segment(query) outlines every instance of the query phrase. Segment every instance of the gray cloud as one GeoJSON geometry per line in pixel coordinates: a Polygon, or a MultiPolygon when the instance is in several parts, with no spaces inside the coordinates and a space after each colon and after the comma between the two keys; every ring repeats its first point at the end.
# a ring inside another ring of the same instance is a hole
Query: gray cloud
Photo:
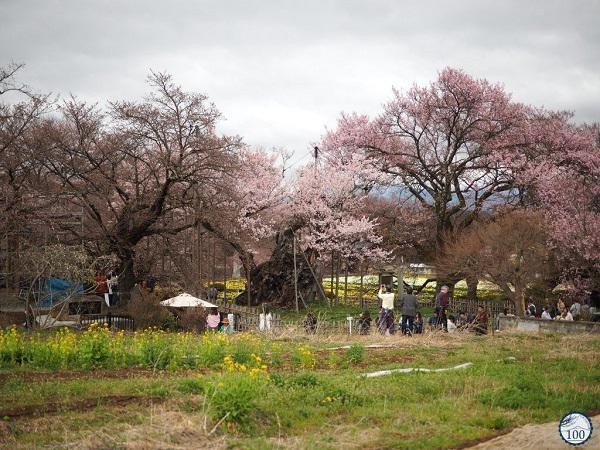
{"type": "Polygon", "coordinates": [[[341,110],[375,114],[390,96],[392,85],[402,89],[431,80],[445,65],[460,67],[477,76],[503,83],[517,100],[558,109],[574,110],[579,121],[600,121],[600,31],[600,1],[408,1],[169,1],[1,1],[0,65],[13,60],[28,63],[22,78],[39,90],[65,94],[72,93],[93,101],[140,97],[146,90],[144,79],[150,69],[169,71],[187,90],[198,90],[209,95],[226,117],[222,130],[243,135],[249,144],[286,147],[304,156],[311,142],[318,140],[325,127],[333,127],[341,110]]]}

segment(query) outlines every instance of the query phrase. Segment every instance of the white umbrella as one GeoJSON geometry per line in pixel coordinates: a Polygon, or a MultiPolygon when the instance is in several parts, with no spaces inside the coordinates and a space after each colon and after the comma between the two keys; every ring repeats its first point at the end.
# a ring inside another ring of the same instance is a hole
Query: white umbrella
{"type": "Polygon", "coordinates": [[[160,302],[161,305],[171,307],[177,308],[190,307],[203,307],[207,308],[216,307],[218,306],[211,303],[201,299],[195,297],[187,293],[183,293],[175,297],[160,302]]]}

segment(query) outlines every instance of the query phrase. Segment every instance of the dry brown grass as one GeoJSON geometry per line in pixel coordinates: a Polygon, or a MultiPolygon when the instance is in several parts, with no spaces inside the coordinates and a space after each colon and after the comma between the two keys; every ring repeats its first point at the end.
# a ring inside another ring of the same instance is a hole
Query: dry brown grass
{"type": "Polygon", "coordinates": [[[206,330],[206,323],[207,311],[203,308],[184,308],[180,315],[180,320],[179,325],[185,330],[189,331],[202,332],[206,330]]]}
{"type": "Polygon", "coordinates": [[[204,448],[219,449],[226,448],[226,437],[218,434],[212,429],[213,425],[203,413],[197,413],[183,412],[172,405],[155,405],[150,409],[149,416],[140,424],[109,424],[94,431],[83,438],[69,443],[66,447],[76,449],[92,449],[119,448],[136,450],[149,449],[187,449],[204,448]]]}
{"type": "MultiPolygon", "coordinates": [[[[481,339],[481,337],[477,337],[471,333],[453,333],[451,334],[439,331],[415,335],[408,337],[398,333],[388,336],[383,336],[377,332],[366,335],[341,333],[334,333],[318,332],[315,334],[307,334],[302,327],[287,326],[278,330],[274,336],[274,340],[295,341],[309,343],[319,347],[327,345],[348,345],[357,343],[365,346],[376,345],[383,347],[405,348],[420,347],[452,347],[477,339],[481,339]]],[[[491,335],[487,337],[494,339],[491,335]]]]}
{"type": "Polygon", "coordinates": [[[142,329],[154,326],[160,326],[166,321],[170,319],[173,315],[163,306],[159,302],[165,299],[153,293],[143,293],[138,290],[134,290],[129,301],[126,306],[124,312],[132,316],[135,321],[136,328],[142,329]]]}

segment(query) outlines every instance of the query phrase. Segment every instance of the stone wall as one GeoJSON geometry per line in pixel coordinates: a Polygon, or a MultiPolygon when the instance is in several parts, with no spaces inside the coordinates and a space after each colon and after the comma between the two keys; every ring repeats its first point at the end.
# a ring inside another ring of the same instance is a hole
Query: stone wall
{"type": "Polygon", "coordinates": [[[504,330],[515,329],[519,331],[534,332],[559,333],[575,334],[594,333],[600,334],[600,322],[570,321],[558,320],[547,320],[527,318],[505,317],[499,317],[499,329],[504,330]]]}

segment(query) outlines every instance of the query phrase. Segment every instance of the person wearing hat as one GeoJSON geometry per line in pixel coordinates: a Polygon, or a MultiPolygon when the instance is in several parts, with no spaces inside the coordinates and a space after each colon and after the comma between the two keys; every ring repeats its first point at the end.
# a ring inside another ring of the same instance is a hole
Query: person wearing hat
{"type": "Polygon", "coordinates": [[[219,327],[219,332],[228,333],[229,333],[229,321],[227,317],[224,317],[221,322],[220,326],[219,327]]]}

